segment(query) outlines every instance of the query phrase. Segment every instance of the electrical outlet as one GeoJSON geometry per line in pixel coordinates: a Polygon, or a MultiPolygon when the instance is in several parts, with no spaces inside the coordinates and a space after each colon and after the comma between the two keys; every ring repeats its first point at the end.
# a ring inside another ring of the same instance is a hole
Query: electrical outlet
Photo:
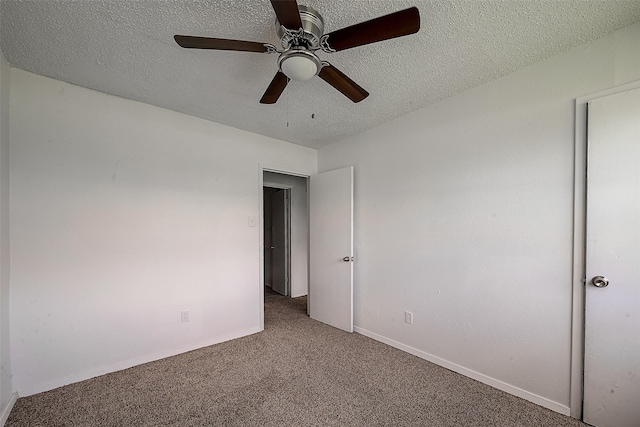
{"type": "Polygon", "coordinates": [[[184,310],[182,311],[181,312],[181,321],[182,323],[187,322],[189,322],[190,318],[190,314],[188,310],[184,310]]]}
{"type": "Polygon", "coordinates": [[[412,325],[413,323],[413,313],[408,311],[406,311],[405,314],[405,323],[412,325]]]}

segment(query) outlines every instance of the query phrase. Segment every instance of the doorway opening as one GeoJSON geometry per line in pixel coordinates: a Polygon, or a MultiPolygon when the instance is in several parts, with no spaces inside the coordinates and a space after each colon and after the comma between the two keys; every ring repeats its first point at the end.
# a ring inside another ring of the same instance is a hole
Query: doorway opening
{"type": "MultiPolygon", "coordinates": [[[[353,198],[353,165],[310,176],[290,175],[262,169],[262,188],[290,189],[290,216],[289,251],[290,257],[289,296],[278,297],[280,301],[289,302],[300,297],[306,302],[307,314],[314,319],[353,333],[353,198]]],[[[265,315],[271,303],[264,299],[265,253],[265,246],[260,244],[260,272],[259,293],[261,329],[265,328],[265,315]]],[[[261,212],[261,241],[265,238],[265,228],[264,214],[261,212]]],[[[264,198],[261,203],[264,210],[264,198]]]]}
{"type": "Polygon", "coordinates": [[[308,292],[309,237],[308,178],[269,171],[263,171],[263,219],[262,224],[263,242],[262,269],[264,293],[264,299],[281,296],[295,298],[306,296],[308,292]]]}

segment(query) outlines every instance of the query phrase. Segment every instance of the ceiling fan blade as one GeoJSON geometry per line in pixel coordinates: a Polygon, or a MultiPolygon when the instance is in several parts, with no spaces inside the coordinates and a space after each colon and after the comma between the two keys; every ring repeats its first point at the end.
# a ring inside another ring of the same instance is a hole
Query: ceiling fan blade
{"type": "Polygon", "coordinates": [[[327,41],[330,47],[336,51],[343,50],[359,46],[403,36],[415,33],[420,29],[420,22],[419,11],[415,6],[407,9],[383,16],[328,33],[328,37],[327,41]]]}
{"type": "Polygon", "coordinates": [[[292,29],[296,30],[302,27],[302,22],[300,16],[300,14],[296,0],[271,0],[271,3],[279,23],[288,29],[292,29]]]}
{"type": "Polygon", "coordinates": [[[266,104],[275,104],[282,93],[289,82],[289,78],[282,72],[278,71],[262,97],[259,103],[266,104]]]}
{"type": "Polygon", "coordinates": [[[331,85],[355,103],[362,101],[370,94],[343,73],[332,65],[329,64],[322,67],[321,71],[319,73],[319,77],[321,78],[331,85]]]}
{"type": "Polygon", "coordinates": [[[268,51],[267,47],[263,43],[257,42],[237,40],[191,36],[175,35],[174,38],[178,45],[184,48],[209,49],[254,52],[264,53],[268,51]]]}

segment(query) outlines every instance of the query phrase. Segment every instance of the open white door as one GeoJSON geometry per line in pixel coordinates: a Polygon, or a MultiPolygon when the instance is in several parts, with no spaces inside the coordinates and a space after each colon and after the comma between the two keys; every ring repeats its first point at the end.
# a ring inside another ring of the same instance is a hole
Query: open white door
{"type": "Polygon", "coordinates": [[[309,302],[310,317],[317,320],[348,332],[353,332],[353,166],[323,173],[310,177],[310,269],[309,302]]]}
{"type": "Polygon", "coordinates": [[[588,151],[585,316],[584,397],[583,419],[586,423],[599,427],[640,427],[640,88],[596,99],[590,102],[588,108],[588,151]]]}

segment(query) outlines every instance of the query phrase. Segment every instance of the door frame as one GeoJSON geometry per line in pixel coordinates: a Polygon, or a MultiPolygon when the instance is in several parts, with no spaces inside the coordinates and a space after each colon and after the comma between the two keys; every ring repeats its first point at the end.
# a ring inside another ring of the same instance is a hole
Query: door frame
{"type": "Polygon", "coordinates": [[[575,102],[574,190],[573,249],[572,294],[572,311],[570,389],[570,415],[575,418],[582,419],[583,413],[583,392],[584,343],[586,264],[586,205],[587,151],[587,103],[594,99],[630,90],[640,88],[640,80],[597,92],[577,98],[575,102]]]}
{"type": "MultiPolygon", "coordinates": [[[[287,170],[259,163],[258,168],[259,200],[258,198],[259,208],[259,281],[258,303],[257,307],[260,321],[259,331],[264,331],[264,214],[263,210],[264,202],[263,198],[264,178],[264,172],[271,172],[286,175],[301,177],[306,179],[307,183],[307,207],[309,202],[309,180],[310,174],[291,170],[287,170]]],[[[286,184],[282,184],[270,183],[270,186],[277,188],[276,186],[286,186],[286,184]]],[[[310,262],[308,251],[307,253],[307,262],[310,262]]]]}

